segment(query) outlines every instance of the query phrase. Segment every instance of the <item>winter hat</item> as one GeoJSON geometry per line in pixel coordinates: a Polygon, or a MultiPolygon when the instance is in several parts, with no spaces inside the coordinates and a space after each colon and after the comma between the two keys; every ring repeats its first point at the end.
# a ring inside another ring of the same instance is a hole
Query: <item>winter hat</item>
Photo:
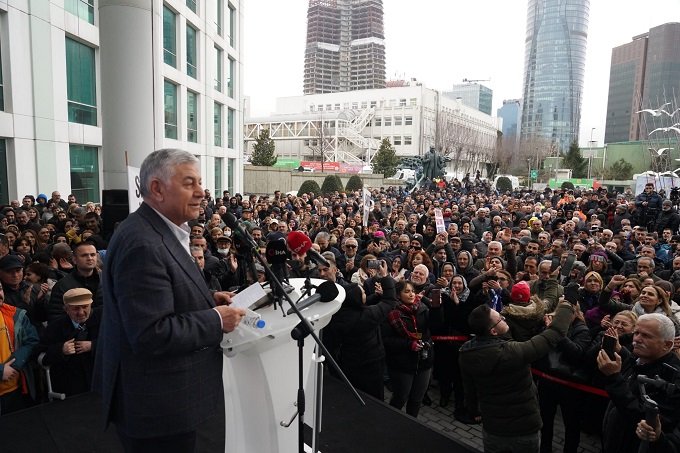
{"type": "Polygon", "coordinates": [[[530,288],[526,281],[521,281],[517,283],[512,287],[511,296],[511,300],[516,303],[523,303],[525,304],[529,302],[531,296],[530,293],[530,288]]]}
{"type": "Polygon", "coordinates": [[[589,258],[590,262],[596,261],[600,262],[607,263],[607,257],[605,253],[598,251],[596,251],[591,254],[589,258]]]}

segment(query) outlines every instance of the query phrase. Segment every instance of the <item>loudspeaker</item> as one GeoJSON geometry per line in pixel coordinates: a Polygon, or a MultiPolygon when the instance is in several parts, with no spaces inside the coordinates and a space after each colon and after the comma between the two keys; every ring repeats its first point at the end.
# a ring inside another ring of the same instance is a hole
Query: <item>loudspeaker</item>
{"type": "Polygon", "coordinates": [[[129,213],[128,190],[103,190],[102,195],[102,208],[103,236],[106,238],[110,238],[114,231],[116,224],[126,219],[129,213]]]}

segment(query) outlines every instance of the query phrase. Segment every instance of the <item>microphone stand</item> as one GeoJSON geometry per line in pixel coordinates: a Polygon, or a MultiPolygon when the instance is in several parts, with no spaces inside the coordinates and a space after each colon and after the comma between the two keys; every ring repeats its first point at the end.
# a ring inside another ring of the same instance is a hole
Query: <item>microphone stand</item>
{"type": "MultiPolygon", "coordinates": [[[[305,453],[304,446],[304,429],[305,397],[303,377],[304,347],[304,340],[307,336],[311,336],[332,368],[339,374],[342,380],[350,390],[363,407],[365,402],[354,387],[330,354],[325,346],[314,331],[312,326],[309,321],[305,318],[290,297],[285,291],[282,284],[261,255],[257,252],[256,257],[265,270],[266,275],[271,285],[276,286],[276,290],[280,292],[287,301],[294,312],[300,320],[300,323],[295,327],[291,333],[292,338],[297,341],[298,349],[298,371],[299,375],[297,397],[298,435],[298,441],[299,453],[305,453]]],[[[243,232],[242,236],[245,242],[253,248],[253,250],[258,250],[257,245],[251,235],[246,231],[239,227],[243,232]]],[[[285,422],[281,422],[282,426],[286,426],[285,422]]],[[[319,398],[320,394],[315,396],[319,398]]]]}

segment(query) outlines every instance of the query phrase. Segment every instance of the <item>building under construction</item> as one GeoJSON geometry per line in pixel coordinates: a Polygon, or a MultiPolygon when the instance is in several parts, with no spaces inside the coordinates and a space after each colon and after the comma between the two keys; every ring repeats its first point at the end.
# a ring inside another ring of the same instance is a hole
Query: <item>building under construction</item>
{"type": "Polygon", "coordinates": [[[308,12],[307,35],[304,75],[304,94],[318,94],[356,90],[385,88],[385,54],[382,0],[310,0],[308,12]]]}

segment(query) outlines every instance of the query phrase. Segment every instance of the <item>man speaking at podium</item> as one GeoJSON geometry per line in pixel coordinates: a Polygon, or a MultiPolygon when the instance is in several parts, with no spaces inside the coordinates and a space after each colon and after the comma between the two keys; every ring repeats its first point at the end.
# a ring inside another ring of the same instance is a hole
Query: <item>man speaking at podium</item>
{"type": "Polygon", "coordinates": [[[196,443],[196,428],[222,410],[223,395],[221,342],[223,333],[234,330],[245,313],[242,309],[226,306],[231,301],[226,293],[211,294],[189,250],[189,229],[186,222],[198,217],[200,204],[204,196],[198,160],[190,153],[178,150],[161,150],[151,153],[142,163],[140,171],[140,190],[144,203],[119,226],[110,242],[103,273],[104,307],[96,361],[95,388],[102,394],[106,424],[114,422],[126,452],[194,452],[196,443]]]}

